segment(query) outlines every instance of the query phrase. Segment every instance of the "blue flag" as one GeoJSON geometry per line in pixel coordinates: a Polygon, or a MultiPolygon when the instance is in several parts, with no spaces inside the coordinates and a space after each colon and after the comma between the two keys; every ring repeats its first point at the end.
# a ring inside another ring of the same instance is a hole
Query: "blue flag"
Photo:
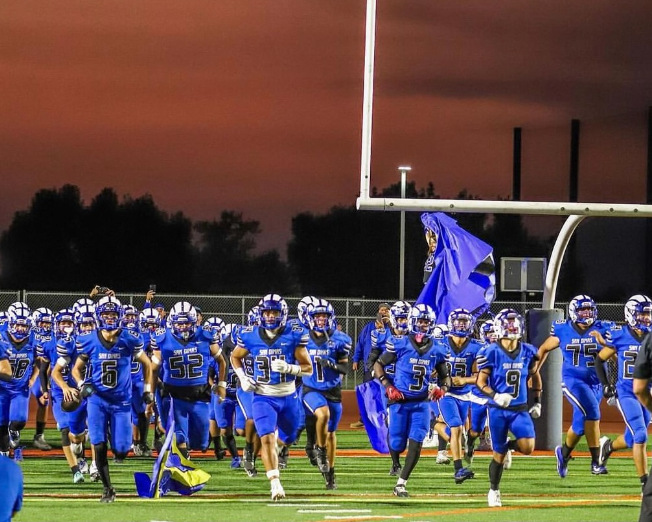
{"type": "Polygon", "coordinates": [[[432,268],[432,272],[416,302],[430,305],[437,313],[437,323],[447,323],[450,312],[456,308],[465,308],[477,317],[486,311],[495,298],[495,266],[492,247],[460,227],[455,220],[443,213],[422,213],[421,218],[425,230],[435,234],[437,241],[436,249],[427,262],[432,268]]]}
{"type": "Polygon", "coordinates": [[[172,410],[172,404],[166,438],[154,465],[151,480],[148,474],[141,472],[135,472],[134,476],[137,492],[140,497],[151,498],[160,498],[169,492],[173,491],[185,496],[190,495],[203,488],[212,475],[194,467],[193,463],[184,457],[177,447],[175,429],[172,410]]]}
{"type": "Polygon", "coordinates": [[[356,386],[356,393],[361,419],[364,425],[372,447],[376,451],[383,454],[389,454],[389,449],[388,445],[387,411],[383,401],[384,388],[376,379],[356,386]]]}

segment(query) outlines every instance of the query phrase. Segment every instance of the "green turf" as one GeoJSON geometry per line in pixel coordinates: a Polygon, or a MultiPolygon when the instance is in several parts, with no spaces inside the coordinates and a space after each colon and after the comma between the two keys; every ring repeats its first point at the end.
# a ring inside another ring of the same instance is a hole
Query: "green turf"
{"type": "MultiPolygon", "coordinates": [[[[28,458],[22,463],[25,479],[25,500],[23,510],[14,520],[23,521],[170,521],[308,522],[332,520],[406,520],[412,522],[442,520],[454,517],[470,522],[515,521],[628,521],[637,519],[640,503],[640,488],[631,458],[612,458],[609,462],[609,476],[591,476],[589,457],[578,457],[570,463],[568,477],[562,480],[558,477],[553,456],[531,457],[515,456],[512,469],[504,472],[501,487],[504,508],[488,509],[487,504],[489,453],[477,456],[473,465],[477,477],[460,485],[454,483],[452,466],[435,465],[433,457],[423,457],[408,482],[409,499],[398,499],[391,494],[396,478],[388,476],[389,457],[340,457],[336,462],[338,491],[326,491],[321,476],[305,457],[291,457],[288,469],[280,473],[287,496],[287,501],[274,504],[269,501],[269,485],[263,474],[254,479],[247,478],[243,471],[230,469],[228,460],[217,462],[210,458],[197,459],[198,466],[213,475],[205,489],[186,499],[172,494],[160,500],[146,500],[135,497],[133,471],[151,472],[153,459],[131,458],[121,465],[111,463],[111,476],[118,492],[118,500],[112,505],[99,504],[101,485],[91,483],[73,485],[70,473],[63,458],[28,458]]],[[[369,448],[363,431],[339,433],[340,448],[369,448]]],[[[56,438],[55,431],[46,433],[50,441],[56,438]]],[[[24,440],[31,438],[26,430],[24,440]]]]}

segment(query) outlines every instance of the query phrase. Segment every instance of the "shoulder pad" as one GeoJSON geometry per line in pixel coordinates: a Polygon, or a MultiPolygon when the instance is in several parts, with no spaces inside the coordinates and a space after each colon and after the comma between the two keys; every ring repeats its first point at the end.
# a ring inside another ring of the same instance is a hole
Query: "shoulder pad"
{"type": "Polygon", "coordinates": [[[160,336],[165,334],[166,330],[164,327],[161,327],[156,329],[154,335],[156,336],[160,336]]]}
{"type": "Polygon", "coordinates": [[[562,325],[566,324],[566,320],[564,319],[558,319],[560,320],[555,320],[554,323],[556,325],[562,325]]]}

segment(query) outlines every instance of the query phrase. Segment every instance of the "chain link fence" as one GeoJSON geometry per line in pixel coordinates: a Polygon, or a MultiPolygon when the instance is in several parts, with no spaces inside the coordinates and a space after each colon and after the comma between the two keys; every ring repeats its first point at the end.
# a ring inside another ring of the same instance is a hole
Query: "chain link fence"
{"type": "MultiPolygon", "coordinates": [[[[200,308],[205,319],[217,315],[226,323],[243,324],[246,320],[248,311],[257,304],[261,296],[188,294],[157,294],[153,305],[162,303],[167,311],[177,301],[187,301],[200,308]]],[[[335,309],[339,323],[352,339],[355,346],[359,334],[367,322],[375,319],[379,303],[384,302],[393,303],[394,299],[381,300],[377,299],[326,297],[335,309]]],[[[55,311],[71,306],[76,300],[88,296],[88,292],[44,292],[24,291],[0,291],[0,310],[6,310],[10,304],[16,301],[24,301],[33,309],[40,307],[46,307],[55,311]]],[[[623,324],[624,314],[624,303],[598,303],[599,318],[623,324]]],[[[519,301],[495,301],[490,308],[492,315],[504,308],[513,308],[523,314],[530,309],[540,307],[540,303],[519,301]]],[[[117,296],[123,304],[130,304],[141,310],[144,304],[144,294],[128,293],[118,293],[117,296]]],[[[352,389],[362,381],[362,368],[355,373],[351,368],[343,380],[343,388],[352,389]]],[[[285,297],[292,315],[296,310],[297,305],[302,296],[285,297]]],[[[567,309],[567,302],[559,302],[555,308],[567,309]]]]}

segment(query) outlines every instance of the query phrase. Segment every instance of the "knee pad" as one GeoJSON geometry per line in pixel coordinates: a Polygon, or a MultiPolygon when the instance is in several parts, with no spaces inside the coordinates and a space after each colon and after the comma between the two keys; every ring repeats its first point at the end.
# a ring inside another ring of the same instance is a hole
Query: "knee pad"
{"type": "Polygon", "coordinates": [[[24,421],[11,421],[9,425],[8,429],[12,431],[20,431],[25,428],[26,422],[24,421]]]}
{"type": "Polygon", "coordinates": [[[71,445],[71,444],[69,436],[69,428],[65,428],[61,430],[61,439],[62,445],[63,447],[67,447],[71,445]]]}

